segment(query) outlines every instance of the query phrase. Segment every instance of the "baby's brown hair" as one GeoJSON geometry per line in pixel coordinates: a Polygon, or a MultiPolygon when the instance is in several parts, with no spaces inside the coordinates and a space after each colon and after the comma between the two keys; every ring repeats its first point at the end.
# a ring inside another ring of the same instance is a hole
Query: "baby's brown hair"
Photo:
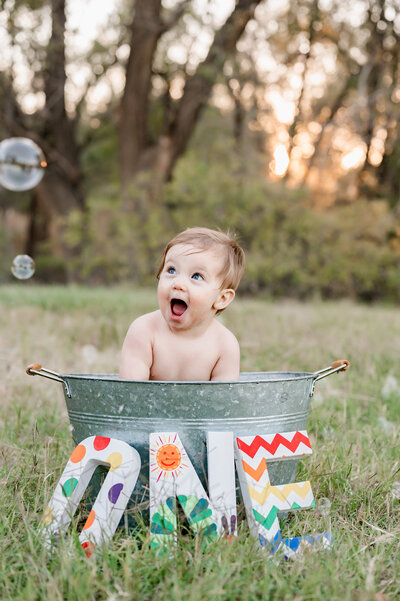
{"type": "Polygon", "coordinates": [[[158,270],[157,277],[158,279],[164,267],[166,255],[171,248],[176,245],[181,244],[191,245],[202,250],[207,250],[213,247],[220,247],[225,253],[225,261],[221,273],[222,278],[221,289],[228,288],[235,290],[238,286],[244,271],[245,265],[245,255],[243,250],[234,237],[227,233],[202,227],[194,227],[185,230],[174,237],[166,246],[163,252],[159,269],[158,270]]]}

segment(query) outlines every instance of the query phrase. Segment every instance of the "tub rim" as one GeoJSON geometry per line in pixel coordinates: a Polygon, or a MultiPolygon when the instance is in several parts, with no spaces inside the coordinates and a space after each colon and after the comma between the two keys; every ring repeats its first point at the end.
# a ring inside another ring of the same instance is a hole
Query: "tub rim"
{"type": "Polygon", "coordinates": [[[240,372],[240,376],[250,376],[249,378],[225,381],[219,380],[212,381],[206,380],[144,380],[122,379],[116,374],[60,374],[60,378],[66,378],[74,380],[83,379],[87,380],[104,381],[127,383],[138,383],[148,385],[208,385],[226,385],[230,386],[235,385],[242,385],[248,383],[257,384],[271,382],[286,382],[291,381],[306,380],[310,378],[316,379],[319,374],[311,372],[305,372],[260,371],[256,372],[240,372]],[[261,378],[265,374],[277,375],[277,377],[261,378]],[[257,377],[251,378],[251,376],[262,376],[258,378],[257,377]],[[281,377],[286,375],[289,377],[281,377]]]}
{"type": "Polygon", "coordinates": [[[311,397],[313,393],[315,382],[340,371],[348,369],[350,365],[349,361],[345,359],[335,361],[330,365],[315,372],[260,371],[256,372],[241,372],[239,375],[239,380],[221,381],[193,381],[187,380],[183,381],[167,380],[138,380],[122,379],[116,374],[59,374],[59,373],[44,367],[38,363],[32,363],[26,369],[26,373],[31,376],[35,375],[39,375],[55,381],[61,382],[64,386],[67,396],[71,398],[71,392],[69,388],[69,380],[84,380],[100,382],[108,381],[113,382],[132,383],[154,385],[163,385],[170,384],[175,386],[212,385],[222,385],[230,387],[247,383],[252,384],[280,383],[312,379],[312,386],[311,397]],[[248,378],[244,378],[240,379],[240,376],[251,376],[248,378]],[[273,376],[268,378],[262,376],[273,376]]]}

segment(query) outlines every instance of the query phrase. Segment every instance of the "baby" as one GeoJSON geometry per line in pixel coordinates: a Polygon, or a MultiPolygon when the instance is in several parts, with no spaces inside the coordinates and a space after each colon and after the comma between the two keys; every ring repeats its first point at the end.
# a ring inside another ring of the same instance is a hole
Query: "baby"
{"type": "Polygon", "coordinates": [[[159,281],[157,290],[159,310],[141,316],[132,323],[127,333],[122,349],[119,378],[142,380],[181,380],[203,381],[207,380],[230,381],[239,379],[240,365],[240,348],[235,336],[214,317],[222,311],[233,301],[236,289],[243,273],[245,260],[243,250],[236,241],[224,233],[205,228],[196,227],[187,229],[172,239],[165,248],[157,276],[159,281]]]}

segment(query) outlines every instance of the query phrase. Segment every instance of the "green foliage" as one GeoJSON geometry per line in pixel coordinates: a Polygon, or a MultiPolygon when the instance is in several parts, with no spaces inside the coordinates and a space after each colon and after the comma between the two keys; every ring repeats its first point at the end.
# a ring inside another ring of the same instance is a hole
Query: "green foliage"
{"type": "MultiPolygon", "coordinates": [[[[160,254],[165,243],[179,231],[191,226],[200,225],[235,232],[246,251],[247,265],[241,288],[242,292],[263,292],[275,297],[286,296],[304,298],[318,295],[324,298],[350,297],[364,300],[385,299],[398,301],[400,287],[400,277],[397,220],[386,202],[360,200],[317,211],[308,203],[304,190],[289,190],[282,185],[269,183],[259,175],[259,166],[248,161],[223,137],[216,137],[211,144],[211,158],[202,155],[202,151],[190,150],[178,164],[173,180],[160,189],[150,175],[142,176],[128,191],[123,206],[116,186],[97,188],[90,195],[88,227],[81,254],[74,259],[73,270],[80,281],[115,282],[131,279],[146,284],[153,282],[160,254]]],[[[70,214],[68,238],[72,246],[80,243],[80,213],[70,214]]]]}
{"type": "Polygon", "coordinates": [[[399,389],[383,401],[381,389],[388,374],[397,374],[400,349],[400,315],[396,307],[358,305],[351,302],[276,302],[257,299],[237,299],[224,315],[228,327],[238,336],[242,351],[242,369],[252,371],[259,365],[261,369],[294,371],[320,369],[337,356],[347,356],[352,364],[349,372],[318,381],[306,427],[312,438],[313,455],[300,464],[299,480],[310,479],[317,504],[325,496],[331,501],[330,515],[321,515],[315,510],[293,513],[283,528],[286,535],[333,531],[334,550],[279,563],[271,562],[255,545],[244,522],[240,526],[240,539],[229,544],[222,540],[203,549],[198,538],[180,534],[175,555],[156,558],[149,546],[148,523],[136,534],[120,528],[100,557],[85,558],[76,537],[88,512],[81,504],[65,539],[51,556],[46,550],[39,529],[40,520],[74,445],[60,384],[25,374],[24,366],[35,360],[62,373],[111,373],[117,369],[120,346],[129,323],[136,315],[154,309],[154,291],[145,290],[13,285],[0,288],[0,330],[2,338],[2,402],[0,406],[0,502],[0,598],[5,601],[63,600],[67,601],[130,600],[135,601],[183,599],[194,601],[260,601],[268,598],[274,601],[396,601],[400,594],[398,571],[400,552],[400,503],[393,493],[394,485],[399,479],[399,389]],[[89,342],[99,350],[95,363],[88,363],[82,351],[89,342]],[[378,424],[382,416],[393,422],[393,432],[388,435],[378,424]]]}
{"type": "Polygon", "coordinates": [[[79,132],[79,137],[84,145],[81,156],[85,182],[90,190],[97,191],[109,187],[118,181],[118,161],[114,159],[118,156],[117,139],[115,124],[106,116],[102,116],[101,126],[95,128],[81,125],[79,132]]]}
{"type": "Polygon", "coordinates": [[[40,281],[54,283],[65,283],[67,280],[66,265],[64,260],[60,257],[52,255],[39,255],[35,261],[35,275],[40,281]]]}

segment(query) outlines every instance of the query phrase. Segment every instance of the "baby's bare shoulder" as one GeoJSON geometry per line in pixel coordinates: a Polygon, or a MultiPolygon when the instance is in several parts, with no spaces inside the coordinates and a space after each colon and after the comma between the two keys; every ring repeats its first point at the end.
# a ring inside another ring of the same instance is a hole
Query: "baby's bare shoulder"
{"type": "Polygon", "coordinates": [[[219,357],[212,371],[211,380],[218,381],[234,381],[239,379],[240,369],[240,349],[238,341],[232,332],[222,324],[216,320],[215,332],[219,357]]]}
{"type": "Polygon", "coordinates": [[[138,337],[147,336],[151,335],[154,331],[157,325],[157,314],[160,311],[155,311],[150,313],[144,314],[135,319],[131,324],[128,330],[127,336],[131,336],[138,337]]]}
{"type": "Polygon", "coordinates": [[[216,319],[214,324],[215,326],[215,333],[218,338],[220,342],[224,347],[229,345],[235,348],[239,348],[239,344],[234,334],[225,326],[221,322],[216,319]]]}

